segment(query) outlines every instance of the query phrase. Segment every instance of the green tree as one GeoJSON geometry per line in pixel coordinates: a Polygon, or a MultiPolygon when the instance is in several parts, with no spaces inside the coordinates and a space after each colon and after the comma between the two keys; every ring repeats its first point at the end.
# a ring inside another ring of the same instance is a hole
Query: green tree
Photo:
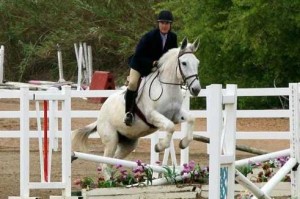
{"type": "Polygon", "coordinates": [[[204,1],[195,0],[187,1],[177,0],[160,3],[160,7],[167,7],[176,13],[176,17],[181,20],[180,28],[181,34],[190,37],[194,37],[200,35],[201,41],[201,50],[198,54],[201,60],[201,79],[204,84],[219,83],[236,83],[241,87],[260,87],[285,86],[290,82],[298,82],[300,69],[299,65],[300,41],[300,1],[294,1],[245,0],[222,1],[218,0],[202,0],[204,1]]]}
{"type": "Polygon", "coordinates": [[[133,52],[136,41],[144,31],[154,25],[154,12],[152,8],[153,1],[144,0],[120,1],[74,0],[67,0],[63,1],[31,0],[26,1],[20,0],[0,1],[0,2],[0,21],[1,25],[0,40],[0,44],[5,46],[6,51],[5,60],[5,66],[6,78],[11,81],[26,81],[32,78],[48,80],[58,80],[58,72],[56,50],[56,45],[59,44],[62,48],[65,78],[68,80],[76,80],[77,70],[76,59],[74,49],[74,43],[85,42],[93,47],[93,62],[95,70],[108,70],[117,73],[116,77],[120,81],[124,80],[128,72],[127,59],[133,52]]]}

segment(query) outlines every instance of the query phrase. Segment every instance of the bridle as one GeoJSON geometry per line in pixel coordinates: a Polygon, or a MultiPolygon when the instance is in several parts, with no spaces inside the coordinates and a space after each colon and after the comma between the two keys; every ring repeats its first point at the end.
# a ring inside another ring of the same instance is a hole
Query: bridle
{"type": "Polygon", "coordinates": [[[153,101],[157,101],[161,96],[163,92],[163,88],[158,98],[154,99],[153,100],[150,94],[151,93],[150,91],[152,87],[151,85],[158,76],[158,79],[161,84],[172,85],[180,86],[182,87],[186,85],[188,90],[190,87],[195,81],[199,79],[198,76],[198,74],[194,74],[186,77],[183,72],[182,69],[181,63],[179,58],[185,54],[193,54],[193,52],[183,52],[178,55],[177,62],[178,63],[176,69],[176,75],[179,67],[179,71],[181,75],[183,81],[180,83],[175,83],[162,81],[159,76],[160,72],[161,71],[157,70],[157,74],[155,76],[152,80],[149,89],[149,96],[153,101]],[[191,78],[195,78],[190,82],[187,86],[187,80],[191,78]]]}
{"type": "MultiPolygon", "coordinates": [[[[184,52],[179,54],[177,59],[178,65],[177,63],[176,71],[177,71],[179,67],[179,71],[183,80],[183,82],[179,83],[175,83],[165,82],[159,79],[160,83],[164,84],[173,85],[177,85],[182,86],[186,85],[189,90],[190,86],[194,83],[194,81],[198,80],[198,74],[194,74],[186,77],[183,72],[182,69],[181,63],[180,61],[180,57],[184,55],[185,54],[193,54],[193,52],[184,52]],[[195,78],[187,85],[185,84],[187,84],[187,80],[191,78],[195,78]]],[[[158,74],[156,75],[159,75],[159,71],[158,74]]]]}

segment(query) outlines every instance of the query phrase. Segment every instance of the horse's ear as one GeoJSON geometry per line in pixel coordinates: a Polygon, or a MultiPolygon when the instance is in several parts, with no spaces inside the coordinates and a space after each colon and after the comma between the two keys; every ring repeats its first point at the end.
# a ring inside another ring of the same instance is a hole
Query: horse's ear
{"type": "Polygon", "coordinates": [[[186,37],[185,37],[181,43],[181,50],[185,49],[187,47],[188,41],[186,37]]]}
{"type": "Polygon", "coordinates": [[[193,42],[192,46],[193,50],[193,52],[196,52],[197,51],[199,46],[200,46],[200,40],[198,36],[197,39],[193,42]]]}

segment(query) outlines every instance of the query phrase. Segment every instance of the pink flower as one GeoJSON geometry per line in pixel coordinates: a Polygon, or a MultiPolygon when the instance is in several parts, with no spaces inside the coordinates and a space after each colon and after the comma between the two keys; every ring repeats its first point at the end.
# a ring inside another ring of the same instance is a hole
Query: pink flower
{"type": "Polygon", "coordinates": [[[81,179],[77,178],[79,179],[74,180],[74,184],[76,185],[80,185],[81,183],[81,179]]]}

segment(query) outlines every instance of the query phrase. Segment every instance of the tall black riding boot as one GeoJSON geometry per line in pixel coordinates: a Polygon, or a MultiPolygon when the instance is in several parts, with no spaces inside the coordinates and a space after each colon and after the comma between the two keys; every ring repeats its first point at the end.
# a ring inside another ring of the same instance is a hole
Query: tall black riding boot
{"type": "Polygon", "coordinates": [[[136,91],[132,91],[128,89],[127,90],[125,96],[125,115],[124,122],[127,126],[131,126],[134,120],[134,116],[135,100],[137,92],[136,91]]]}

